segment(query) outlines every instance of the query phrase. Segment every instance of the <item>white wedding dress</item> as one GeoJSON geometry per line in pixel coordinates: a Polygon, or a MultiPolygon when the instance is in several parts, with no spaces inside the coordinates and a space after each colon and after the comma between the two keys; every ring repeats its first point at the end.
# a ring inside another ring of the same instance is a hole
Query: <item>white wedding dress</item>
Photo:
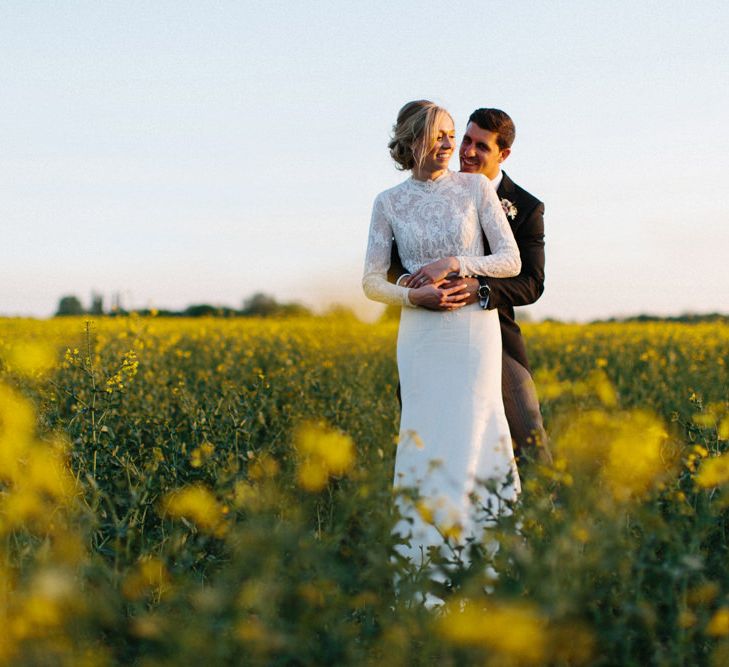
{"type": "Polygon", "coordinates": [[[410,547],[401,546],[398,551],[419,565],[426,563],[428,547],[442,547],[444,532],[462,543],[469,537],[479,538],[482,527],[473,518],[473,497],[483,503],[498,500],[484,489],[483,480],[496,480],[501,498],[514,498],[520,488],[501,392],[501,337],[497,310],[484,310],[476,303],[451,312],[414,308],[408,299],[408,289],[387,282],[393,236],[405,269],[412,272],[433,261],[450,255],[458,258],[461,276],[478,275],[498,277],[512,277],[520,271],[519,251],[493,186],[484,176],[449,172],[432,181],[408,180],[378,195],[374,203],[363,281],[364,294],[375,301],[403,305],[397,347],[402,403],[400,434],[395,463],[394,489],[414,489],[421,499],[413,503],[398,495],[399,508],[403,517],[394,530],[409,540],[410,547]],[[483,233],[493,253],[484,257],[483,233]]]}

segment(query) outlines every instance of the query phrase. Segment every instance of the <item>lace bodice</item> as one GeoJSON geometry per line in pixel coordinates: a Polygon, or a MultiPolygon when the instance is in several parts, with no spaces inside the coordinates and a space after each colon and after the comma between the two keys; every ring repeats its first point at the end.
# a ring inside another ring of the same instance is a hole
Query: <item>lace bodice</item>
{"type": "Polygon", "coordinates": [[[410,273],[433,261],[450,256],[456,256],[460,265],[460,276],[479,275],[497,277],[510,277],[518,274],[521,267],[519,251],[495,190],[483,175],[448,172],[433,181],[419,181],[412,178],[378,195],[373,208],[363,280],[363,289],[368,298],[385,303],[412,306],[407,296],[409,289],[392,284],[386,281],[394,236],[403,265],[410,273]],[[483,233],[493,253],[484,256],[483,233]]]}

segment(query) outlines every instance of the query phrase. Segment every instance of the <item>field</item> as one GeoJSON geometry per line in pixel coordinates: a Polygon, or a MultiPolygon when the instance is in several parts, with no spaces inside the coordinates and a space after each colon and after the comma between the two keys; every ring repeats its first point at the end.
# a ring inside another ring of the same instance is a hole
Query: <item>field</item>
{"type": "Polygon", "coordinates": [[[555,465],[523,464],[524,491],[515,506],[489,531],[489,544],[459,545],[457,526],[439,526],[453,551],[433,565],[450,580],[440,612],[424,609],[417,593],[435,585],[394,556],[392,481],[398,417],[394,322],[369,326],[350,319],[169,319],[134,317],[0,321],[0,665],[492,665],[729,665],[729,588],[728,547],[729,421],[729,326],[722,324],[625,323],[579,325],[549,323],[524,325],[555,465]]]}

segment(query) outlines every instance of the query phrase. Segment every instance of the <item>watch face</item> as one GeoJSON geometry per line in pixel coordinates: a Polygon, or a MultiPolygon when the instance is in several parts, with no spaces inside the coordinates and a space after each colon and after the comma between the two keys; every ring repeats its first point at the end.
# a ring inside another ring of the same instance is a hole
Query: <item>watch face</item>
{"type": "Polygon", "coordinates": [[[483,299],[488,298],[490,294],[490,287],[487,285],[481,285],[479,288],[478,293],[479,297],[483,299]]]}

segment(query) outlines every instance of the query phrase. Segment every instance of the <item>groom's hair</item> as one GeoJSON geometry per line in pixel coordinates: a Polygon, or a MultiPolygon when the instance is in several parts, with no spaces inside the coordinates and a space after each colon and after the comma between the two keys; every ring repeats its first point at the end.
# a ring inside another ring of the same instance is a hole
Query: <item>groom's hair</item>
{"type": "Polygon", "coordinates": [[[496,142],[500,149],[510,148],[515,138],[515,127],[513,121],[504,111],[493,108],[479,108],[473,112],[469,118],[469,122],[472,122],[482,129],[497,134],[496,142]]]}

